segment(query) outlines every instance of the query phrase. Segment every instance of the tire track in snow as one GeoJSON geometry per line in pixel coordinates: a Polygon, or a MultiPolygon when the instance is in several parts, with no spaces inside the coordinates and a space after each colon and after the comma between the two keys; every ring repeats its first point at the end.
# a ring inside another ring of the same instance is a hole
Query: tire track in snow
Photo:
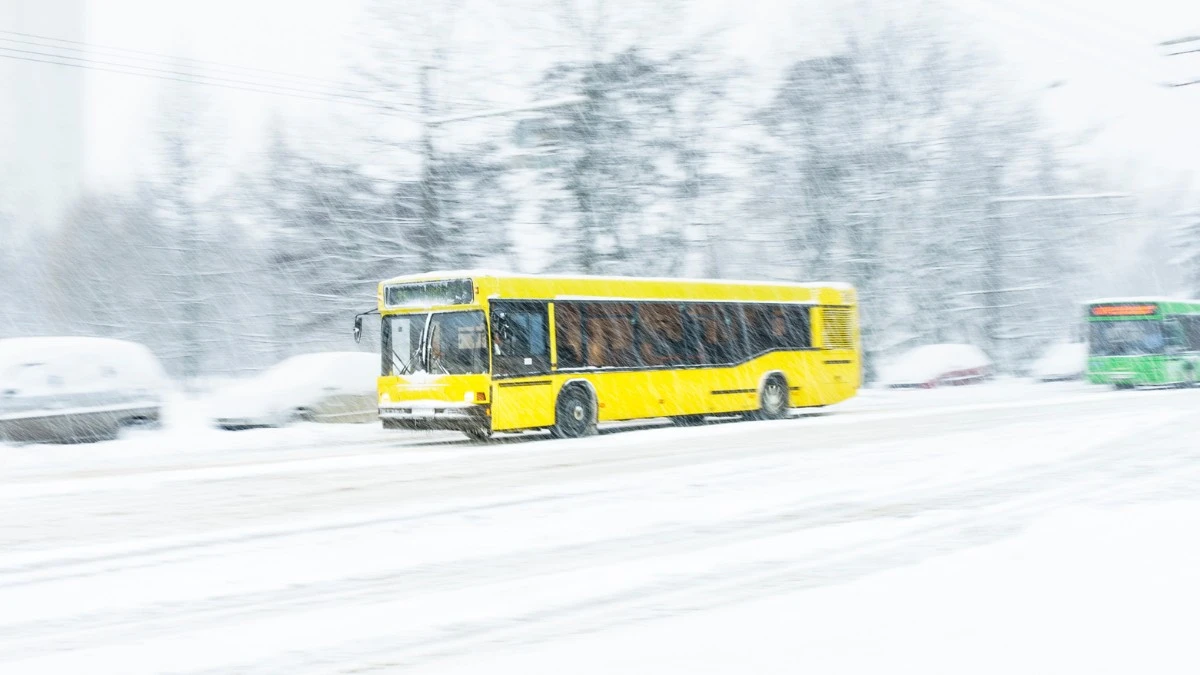
{"type": "MultiPolygon", "coordinates": [[[[165,604],[127,615],[118,625],[98,626],[95,632],[84,627],[100,617],[80,617],[84,643],[126,638],[126,631],[148,638],[159,631],[168,634],[217,621],[375,599],[381,592],[404,593],[435,585],[438,592],[525,577],[534,577],[635,559],[676,554],[831,525],[882,518],[909,518],[932,511],[988,508],[1011,501],[1014,495],[1034,495],[1056,476],[1087,471],[1103,475],[1112,460],[1127,454],[1118,439],[1099,444],[1101,450],[1066,461],[1012,471],[964,486],[951,486],[930,499],[930,487],[896,492],[879,501],[814,504],[803,500],[777,511],[708,526],[668,528],[625,538],[599,540],[578,545],[545,548],[454,563],[402,569],[392,574],[306,585],[281,592],[231,596],[197,607],[195,603],[165,604]],[[490,570],[490,575],[478,575],[480,569],[490,570]]],[[[670,588],[635,588],[602,600],[592,600],[513,619],[522,622],[553,622],[562,617],[582,616],[605,608],[623,607],[635,599],[658,598],[670,588]]],[[[452,652],[460,648],[454,640],[473,640],[508,628],[489,624],[456,628],[451,642],[431,640],[429,636],[414,639],[412,645],[437,656],[439,643],[452,652]]],[[[771,580],[773,564],[758,563],[736,573],[746,577],[748,589],[771,580]]],[[[1052,504],[1093,491],[1068,487],[1034,499],[1052,504]]],[[[680,588],[694,588],[694,584],[714,584],[713,580],[705,576],[690,580],[680,588]]],[[[964,529],[958,521],[932,529],[956,533],[964,529]]],[[[927,539],[911,536],[900,538],[895,546],[909,546],[927,539]]],[[[803,573],[813,578],[825,578],[818,568],[804,568],[803,573]]],[[[1192,463],[1193,457],[1171,459],[1169,466],[1192,463]]],[[[55,627],[26,625],[28,632],[39,633],[55,627]]],[[[61,648],[63,635],[59,633],[46,648],[61,648]]],[[[842,555],[862,557],[862,546],[842,555]]],[[[390,653],[401,646],[389,640],[390,653]]],[[[1152,470],[1160,473],[1165,467],[1154,466],[1152,470]]],[[[58,623],[58,630],[69,628],[58,623]]]]}
{"type": "MultiPolygon", "coordinates": [[[[343,665],[351,660],[359,664],[339,671],[361,673],[412,667],[503,643],[506,647],[537,644],[559,638],[752,600],[783,589],[791,592],[851,581],[878,572],[921,562],[932,557],[995,541],[1026,527],[1032,518],[1054,506],[1104,500],[1115,488],[1109,481],[1101,481],[1084,486],[1069,486],[1042,492],[1022,485],[1024,494],[1004,507],[968,513],[871,545],[832,550],[816,560],[771,560],[729,565],[707,573],[683,576],[655,584],[631,588],[600,597],[508,616],[501,620],[445,626],[400,642],[393,639],[370,639],[358,644],[358,654],[350,644],[339,648],[343,665]]],[[[1187,456],[1145,463],[1126,475],[1142,481],[1172,471],[1174,482],[1191,487],[1192,495],[1200,482],[1200,451],[1187,456]]],[[[318,654],[300,654],[270,665],[296,673],[305,672],[320,659],[318,654]]],[[[912,505],[897,504],[890,518],[915,516],[912,505]]],[[[938,499],[927,505],[930,510],[955,504],[951,499],[938,499]]],[[[247,663],[237,666],[239,673],[267,672],[247,663]]],[[[1106,460],[1122,457],[1121,447],[1102,458],[1106,460]]],[[[1153,434],[1148,440],[1171,438],[1171,432],[1153,434]]],[[[1057,476],[1061,471],[1044,471],[1043,479],[1057,476]]],[[[1087,466],[1063,467],[1097,469],[1099,460],[1087,466]]],[[[331,670],[328,662],[320,670],[331,670]]]]}
{"type": "MultiPolygon", "coordinates": [[[[561,446],[527,455],[455,458],[447,468],[433,463],[434,473],[396,476],[366,481],[358,474],[351,475],[350,486],[359,490],[405,491],[404,497],[411,501],[425,495],[440,499],[448,493],[475,494],[485,490],[525,489],[537,484],[562,484],[574,478],[596,478],[591,474],[601,469],[606,477],[612,473],[676,468],[749,457],[744,448],[718,445],[708,448],[687,448],[643,454],[644,446],[598,455],[563,456],[561,446]],[[498,480],[508,475],[508,483],[498,480]]],[[[309,532],[332,532],[409,522],[424,517],[485,511],[515,503],[528,504],[549,499],[539,498],[485,500],[472,505],[421,513],[341,519],[331,524],[306,524],[260,529],[256,532],[198,537],[194,541],[133,547],[114,553],[94,555],[70,555],[29,564],[0,567],[0,588],[22,583],[19,577],[28,573],[127,561],[134,567],[158,563],[157,556],[193,551],[200,552],[212,547],[306,536],[309,532]]],[[[814,442],[824,447],[864,442],[857,437],[921,431],[921,427],[908,419],[886,421],[883,429],[837,428],[814,442]]],[[[814,448],[797,447],[797,438],[785,436],[780,426],[762,431],[771,445],[753,448],[753,458],[801,453],[814,448]]],[[[930,425],[940,434],[975,430],[979,421],[970,416],[949,422],[943,421],[930,425]]],[[[147,504],[123,507],[124,512],[155,514],[154,505],[161,495],[147,494],[147,504]]],[[[988,421],[1008,425],[1021,422],[1026,416],[1020,408],[1006,412],[1004,418],[988,417],[988,421]]],[[[341,491],[340,486],[324,490],[299,492],[294,498],[306,502],[341,491]]],[[[245,499],[252,504],[272,496],[256,490],[245,499]]],[[[48,577],[52,580],[93,572],[83,571],[48,577]]],[[[222,509],[240,511],[240,504],[222,503],[222,509]]],[[[861,461],[861,451],[849,453],[851,462],[861,461]]],[[[217,492],[211,496],[226,502],[229,495],[217,492]]],[[[179,500],[183,495],[173,492],[169,498],[179,500]]],[[[609,487],[590,494],[609,492],[609,487]]],[[[123,567],[111,567],[101,571],[112,571],[123,567]]],[[[25,503],[27,509],[37,505],[25,503]]]]}

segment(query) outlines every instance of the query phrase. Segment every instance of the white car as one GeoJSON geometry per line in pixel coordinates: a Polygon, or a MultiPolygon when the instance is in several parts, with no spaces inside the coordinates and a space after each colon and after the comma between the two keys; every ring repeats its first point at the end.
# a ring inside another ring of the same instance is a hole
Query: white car
{"type": "Polygon", "coordinates": [[[84,337],[34,337],[0,339],[0,438],[18,442],[89,442],[115,438],[123,426],[138,424],[157,424],[160,420],[163,396],[168,387],[168,381],[156,357],[143,345],[116,339],[84,337]]]}
{"type": "Polygon", "coordinates": [[[992,361],[983,351],[973,345],[963,344],[935,344],[917,347],[903,354],[883,368],[881,374],[881,384],[891,388],[932,388],[942,386],[954,386],[982,382],[992,376],[992,361]]]}
{"type": "Polygon", "coordinates": [[[212,408],[216,425],[225,429],[238,429],[281,426],[298,421],[364,423],[378,420],[377,381],[380,371],[380,358],[377,354],[358,352],[324,352],[300,355],[282,361],[261,374],[216,393],[212,408]]]}
{"type": "Polygon", "coordinates": [[[1038,359],[1032,365],[1030,373],[1036,380],[1047,382],[1081,379],[1086,371],[1088,356],[1087,343],[1060,343],[1052,346],[1038,359]]]}

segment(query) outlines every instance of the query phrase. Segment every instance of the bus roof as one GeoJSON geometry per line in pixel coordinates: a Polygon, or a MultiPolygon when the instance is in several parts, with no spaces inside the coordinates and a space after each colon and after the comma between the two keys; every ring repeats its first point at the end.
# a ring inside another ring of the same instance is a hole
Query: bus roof
{"type": "Polygon", "coordinates": [[[794,282],[774,280],[746,280],[711,278],[687,278],[620,276],[552,274],[527,274],[485,269],[458,270],[433,271],[394,277],[383,281],[383,285],[408,282],[447,279],[482,278],[546,280],[595,282],[600,281],[693,284],[700,283],[816,289],[830,289],[840,291],[854,291],[853,285],[845,282],[794,282]]]}

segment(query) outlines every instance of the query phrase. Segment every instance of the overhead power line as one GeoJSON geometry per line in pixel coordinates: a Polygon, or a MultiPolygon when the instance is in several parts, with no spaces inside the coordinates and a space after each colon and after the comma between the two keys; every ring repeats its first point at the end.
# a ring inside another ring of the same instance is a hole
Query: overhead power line
{"type": "Polygon", "coordinates": [[[1193,35],[1164,41],[1159,43],[1162,46],[1167,47],[1194,42],[1200,42],[1200,35],[1193,35]]]}
{"type": "MultiPolygon", "coordinates": [[[[393,113],[400,109],[415,111],[415,104],[384,102],[370,98],[370,92],[338,81],[200,59],[176,57],[160,53],[102,45],[17,31],[0,30],[0,58],[63,66],[192,84],[311,100],[344,102],[393,113]],[[25,49],[11,45],[37,48],[25,49]]],[[[440,102],[487,109],[487,102],[439,97],[440,102]]]]}
{"type": "Polygon", "coordinates": [[[294,80],[298,83],[319,84],[324,86],[343,87],[342,83],[321,78],[254,67],[193,58],[181,57],[155,52],[103,45],[18,31],[0,30],[0,36],[14,36],[0,39],[38,46],[82,52],[108,52],[112,55],[131,60],[154,62],[160,65],[173,63],[195,65],[210,70],[240,71],[268,76],[267,79],[277,79],[294,80]]]}
{"type": "Polygon", "coordinates": [[[576,104],[586,103],[588,99],[584,96],[570,96],[558,99],[554,99],[516,106],[482,111],[449,117],[429,119],[426,123],[432,126],[439,126],[445,124],[488,117],[503,116],[515,113],[541,110],[568,106],[576,104]]]}
{"type": "Polygon", "coordinates": [[[209,81],[252,91],[269,90],[274,93],[314,98],[339,98],[368,100],[362,98],[360,94],[335,90],[325,91],[256,80],[212,75],[190,71],[139,65],[53,52],[4,46],[0,43],[0,52],[29,56],[38,59],[51,59],[63,65],[71,65],[78,64],[112,72],[120,72],[133,75],[162,76],[199,82],[209,81]]]}
{"type": "MultiPolygon", "coordinates": [[[[1158,44],[1163,47],[1177,47],[1180,45],[1190,46],[1200,42],[1200,36],[1192,35],[1165,41],[1158,44]]],[[[1183,49],[1167,52],[1166,57],[1174,57],[1200,53],[1200,46],[1195,48],[1183,49]]],[[[1170,87],[1184,87],[1196,85],[1200,85],[1200,79],[1193,79],[1193,80],[1171,83],[1170,87]]]]}
{"type": "Polygon", "coordinates": [[[970,0],[955,5],[956,9],[963,10],[981,20],[1004,23],[1023,31],[1035,33],[1044,39],[1053,41],[1056,46],[1067,48],[1082,56],[1086,56],[1094,61],[1105,63],[1111,70],[1124,72],[1137,80],[1162,86],[1173,86],[1169,83],[1161,81],[1156,74],[1133,66],[1108,50],[1090,46],[1084,41],[1048,27],[1044,22],[1032,18],[1025,13],[1001,3],[989,3],[982,0],[970,0]]]}

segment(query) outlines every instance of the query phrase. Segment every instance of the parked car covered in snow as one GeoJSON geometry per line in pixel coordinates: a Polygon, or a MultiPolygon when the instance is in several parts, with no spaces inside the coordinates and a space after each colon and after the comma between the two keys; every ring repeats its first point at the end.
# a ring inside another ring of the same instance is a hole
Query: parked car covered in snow
{"type": "Polygon", "coordinates": [[[1040,357],[1033,363],[1030,369],[1030,376],[1042,382],[1062,381],[1082,379],[1087,369],[1088,352],[1086,343],[1060,343],[1052,346],[1040,357]]]}
{"type": "Polygon", "coordinates": [[[891,388],[928,388],[978,383],[992,377],[992,363],[989,357],[977,347],[966,344],[935,344],[917,347],[903,354],[881,369],[881,384],[891,388]]]}
{"type": "Polygon", "coordinates": [[[88,442],[116,438],[121,427],[136,424],[154,424],[159,421],[167,379],[156,357],[143,345],[115,339],[80,337],[33,337],[0,339],[0,438],[16,442],[88,442]]]}
{"type": "Polygon", "coordinates": [[[217,392],[212,400],[216,426],[226,429],[282,426],[298,421],[364,423],[378,420],[376,384],[380,369],[380,359],[377,354],[358,352],[320,352],[300,355],[284,360],[257,376],[217,392]]]}

